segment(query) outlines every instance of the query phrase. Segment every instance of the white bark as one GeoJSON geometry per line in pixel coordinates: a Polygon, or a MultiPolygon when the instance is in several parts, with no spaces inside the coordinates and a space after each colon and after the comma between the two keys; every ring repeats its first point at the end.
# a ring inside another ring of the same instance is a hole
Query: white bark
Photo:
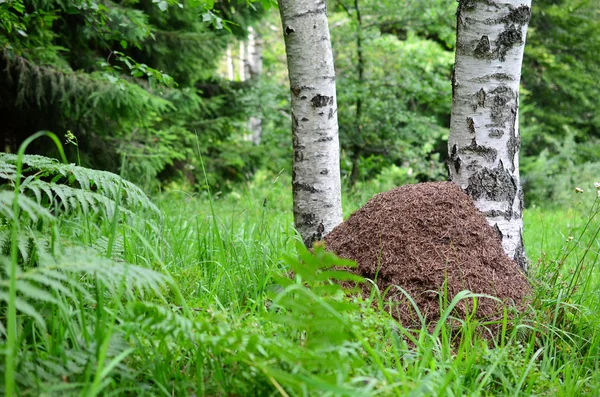
{"type": "Polygon", "coordinates": [[[260,145],[262,137],[262,118],[258,117],[251,116],[248,121],[248,127],[251,133],[248,139],[250,141],[256,146],[260,145]]]}
{"type": "MultiPolygon", "coordinates": [[[[263,42],[259,34],[252,27],[248,27],[249,32],[247,44],[247,50],[246,75],[251,80],[257,81],[261,78],[263,63],[263,42]]],[[[251,132],[249,139],[254,145],[259,145],[262,137],[262,117],[258,116],[252,116],[248,121],[248,127],[251,132]]],[[[258,110],[259,114],[263,111],[259,108],[258,110]]]]}
{"type": "Polygon", "coordinates": [[[294,203],[294,215],[295,225],[307,246],[321,239],[342,221],[341,193],[336,91],[333,59],[327,17],[326,0],[279,0],[279,4],[285,40],[291,92],[291,109],[294,153],[292,175],[294,203]]]}
{"type": "Polygon", "coordinates": [[[247,81],[246,80],[246,73],[245,75],[246,67],[246,66],[245,43],[242,41],[240,41],[239,46],[239,78],[241,82],[247,81]]]}
{"type": "Polygon", "coordinates": [[[231,46],[232,45],[228,44],[226,55],[227,59],[227,63],[228,77],[229,81],[233,81],[234,79],[234,66],[232,52],[231,46]]]}
{"type": "Polygon", "coordinates": [[[249,33],[247,45],[247,56],[248,60],[247,65],[247,74],[250,79],[256,78],[262,74],[263,62],[263,42],[261,36],[256,32],[254,28],[250,27],[248,29],[249,33]]]}
{"type": "Polygon", "coordinates": [[[519,167],[520,136],[518,122],[519,87],[527,27],[530,17],[531,0],[500,0],[496,1],[460,0],[457,15],[457,38],[455,67],[453,81],[453,95],[451,127],[448,145],[450,154],[449,167],[450,178],[471,196],[480,210],[486,214],[488,221],[500,234],[504,251],[526,270],[526,259],[523,247],[522,232],[523,193],[520,182],[519,167]]]}

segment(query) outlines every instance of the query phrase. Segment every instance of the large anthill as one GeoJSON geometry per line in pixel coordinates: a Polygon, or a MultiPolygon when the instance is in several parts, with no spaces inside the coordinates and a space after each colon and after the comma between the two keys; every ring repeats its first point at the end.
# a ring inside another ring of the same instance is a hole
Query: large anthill
{"type": "MultiPolygon", "coordinates": [[[[342,257],[356,261],[359,267],[353,271],[375,281],[382,292],[391,287],[387,295],[399,303],[393,313],[405,326],[418,325],[417,317],[405,297],[396,286],[402,287],[412,298],[429,321],[436,322],[440,314],[439,292],[447,291],[447,298],[450,302],[456,294],[463,290],[492,295],[510,305],[515,304],[519,306],[530,291],[528,283],[517,264],[504,253],[499,236],[487,222],[485,217],[474,205],[472,200],[455,184],[448,182],[438,182],[403,186],[375,196],[365,205],[327,235],[325,239],[327,248],[342,257]]],[[[477,317],[491,320],[502,316],[502,305],[491,299],[478,300],[477,317]]],[[[455,315],[463,316],[468,304],[464,302],[456,308],[455,315]]]]}

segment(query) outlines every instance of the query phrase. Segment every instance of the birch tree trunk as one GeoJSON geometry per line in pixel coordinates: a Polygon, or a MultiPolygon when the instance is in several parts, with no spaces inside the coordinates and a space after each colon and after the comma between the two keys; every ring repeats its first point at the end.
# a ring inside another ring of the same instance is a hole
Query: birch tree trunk
{"type": "MultiPolygon", "coordinates": [[[[259,33],[254,28],[250,27],[248,29],[249,32],[247,44],[247,58],[248,58],[246,75],[252,80],[257,81],[261,78],[263,66],[263,42],[259,33]]],[[[256,116],[250,116],[248,123],[248,128],[252,133],[251,140],[254,145],[259,145],[262,138],[262,116],[261,118],[262,109],[258,109],[259,114],[256,116]]]]}
{"type": "Polygon", "coordinates": [[[239,81],[243,82],[246,81],[246,60],[245,47],[245,43],[242,41],[240,41],[239,46],[239,81]]]}
{"type": "Polygon", "coordinates": [[[249,27],[248,29],[249,33],[248,37],[247,48],[248,65],[247,74],[250,79],[257,78],[261,76],[263,67],[263,41],[260,34],[253,28],[249,27]]]}
{"type": "Polygon", "coordinates": [[[471,196],[480,210],[486,214],[488,221],[500,235],[505,252],[526,270],[527,262],[524,251],[522,236],[523,195],[519,174],[520,136],[518,122],[519,87],[527,27],[531,14],[530,10],[531,0],[502,0],[494,1],[460,0],[457,15],[457,38],[455,66],[453,80],[453,98],[450,135],[448,144],[450,157],[449,164],[449,177],[471,196]]]}
{"type": "Polygon", "coordinates": [[[325,0],[278,0],[279,4],[285,41],[291,91],[291,109],[293,140],[293,162],[292,175],[295,225],[307,246],[311,247],[314,242],[320,240],[330,231],[342,221],[341,193],[336,91],[335,86],[335,76],[325,0]]]}
{"type": "Polygon", "coordinates": [[[233,57],[232,53],[231,44],[228,44],[227,49],[226,55],[227,59],[227,65],[228,77],[229,81],[233,81],[234,79],[234,68],[233,57]]]}

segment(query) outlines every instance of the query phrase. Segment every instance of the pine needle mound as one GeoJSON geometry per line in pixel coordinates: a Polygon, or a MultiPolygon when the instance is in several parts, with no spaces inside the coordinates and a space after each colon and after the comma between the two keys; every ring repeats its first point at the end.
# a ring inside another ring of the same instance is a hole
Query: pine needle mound
{"type": "MultiPolygon", "coordinates": [[[[391,287],[386,297],[397,303],[392,313],[406,326],[419,326],[418,317],[405,295],[395,286],[399,286],[411,296],[428,322],[436,322],[440,317],[440,293],[447,291],[448,304],[462,290],[495,296],[508,305],[521,306],[530,291],[529,284],[517,264],[504,253],[500,238],[471,200],[457,185],[449,182],[436,182],[402,186],[375,196],[325,237],[326,248],[341,257],[356,261],[358,266],[353,272],[375,281],[382,293],[391,287]]],[[[501,318],[504,305],[492,299],[480,298],[477,304],[476,318],[489,320],[501,318]]],[[[452,314],[460,318],[472,309],[471,300],[462,300],[452,314]]]]}

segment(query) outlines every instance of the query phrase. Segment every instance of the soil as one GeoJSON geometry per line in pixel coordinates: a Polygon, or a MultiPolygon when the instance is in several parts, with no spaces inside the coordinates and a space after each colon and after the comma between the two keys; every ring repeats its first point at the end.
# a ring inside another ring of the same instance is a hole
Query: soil
{"type": "MultiPolygon", "coordinates": [[[[462,290],[496,296],[504,303],[518,308],[523,305],[524,299],[531,291],[529,284],[517,264],[504,253],[500,238],[471,200],[458,186],[450,182],[435,182],[403,186],[375,196],[325,237],[326,248],[341,257],[357,261],[358,267],[353,272],[375,281],[380,291],[394,303],[392,313],[405,327],[419,326],[420,322],[411,304],[397,286],[409,294],[430,324],[436,323],[440,316],[440,299],[445,295],[447,304],[462,290]]],[[[476,318],[490,320],[502,318],[504,305],[490,298],[480,298],[477,303],[476,318]]],[[[462,319],[472,308],[472,300],[463,300],[455,309],[452,315],[462,319]]],[[[363,291],[367,292],[368,284],[363,284],[363,291]]]]}

